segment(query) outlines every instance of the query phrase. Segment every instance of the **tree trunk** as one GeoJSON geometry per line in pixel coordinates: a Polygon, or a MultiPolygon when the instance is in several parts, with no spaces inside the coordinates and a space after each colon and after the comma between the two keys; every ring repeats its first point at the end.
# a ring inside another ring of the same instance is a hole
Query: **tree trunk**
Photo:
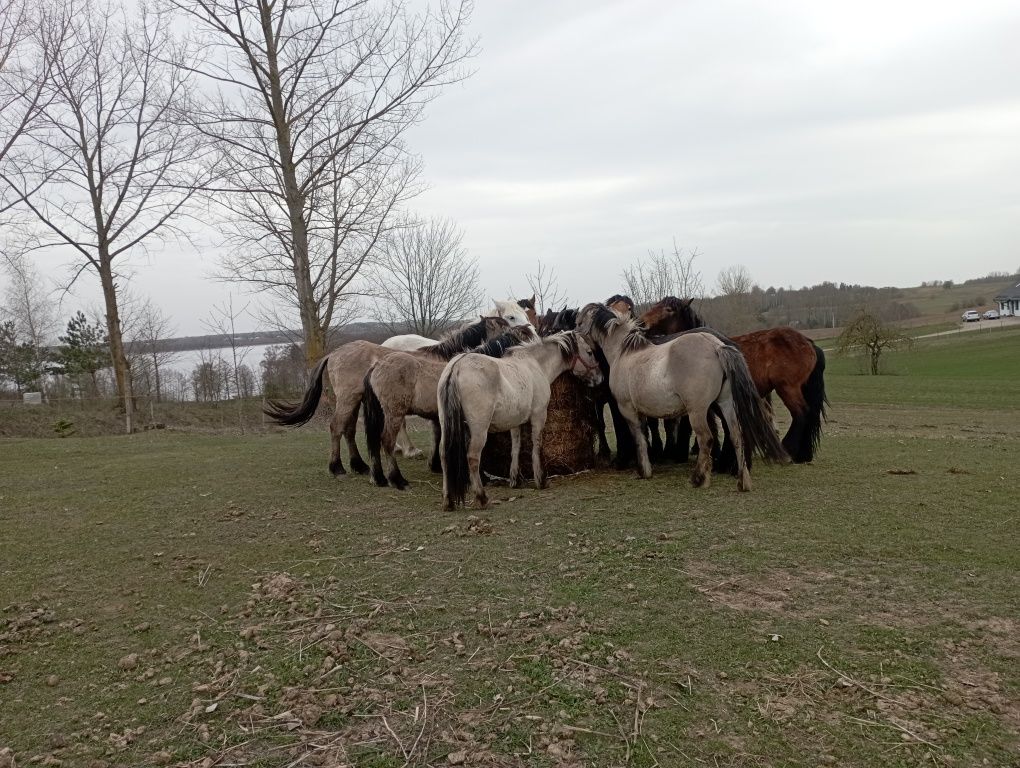
{"type": "Polygon", "coordinates": [[[300,316],[305,343],[306,366],[310,371],[325,354],[325,335],[320,327],[311,276],[308,253],[309,248],[307,227],[304,215],[305,197],[298,181],[293,155],[293,143],[283,98],[281,73],[279,69],[277,39],[269,4],[265,2],[259,2],[260,19],[266,47],[272,113],[281,165],[281,172],[291,227],[293,268],[300,316]]]}
{"type": "Polygon", "coordinates": [[[157,403],[161,402],[161,387],[158,357],[154,352],[153,357],[154,385],[155,385],[155,400],[157,403]]]}
{"type": "Polygon", "coordinates": [[[119,398],[124,408],[126,432],[130,435],[133,431],[133,395],[131,389],[130,369],[123,340],[117,303],[116,288],[112,273],[112,266],[108,258],[101,254],[100,274],[105,303],[109,341],[119,398]]]}

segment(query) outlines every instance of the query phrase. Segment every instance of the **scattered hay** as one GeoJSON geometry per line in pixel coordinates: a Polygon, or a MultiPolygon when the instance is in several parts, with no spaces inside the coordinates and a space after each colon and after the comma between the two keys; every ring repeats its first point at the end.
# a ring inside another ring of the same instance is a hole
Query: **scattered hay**
{"type": "MultiPolygon", "coordinates": [[[[547,419],[543,434],[542,459],[546,474],[568,475],[591,469],[596,464],[595,442],[597,426],[593,390],[568,373],[564,373],[552,383],[547,419]]],[[[490,433],[482,458],[482,469],[490,475],[505,478],[509,476],[511,439],[508,433],[490,433]]],[[[531,479],[531,441],[530,426],[526,425],[522,428],[520,467],[525,477],[531,479]]]]}

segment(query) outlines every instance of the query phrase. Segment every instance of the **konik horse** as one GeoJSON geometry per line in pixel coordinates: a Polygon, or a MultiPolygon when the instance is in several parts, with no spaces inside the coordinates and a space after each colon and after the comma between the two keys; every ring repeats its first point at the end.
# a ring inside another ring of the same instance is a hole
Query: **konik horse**
{"type": "Polygon", "coordinates": [[[512,349],[502,359],[476,354],[459,355],[446,366],[438,384],[439,416],[442,427],[440,454],[443,474],[443,506],[447,511],[464,502],[468,483],[472,485],[477,506],[484,508],[488,503],[480,473],[481,456],[489,432],[511,431],[510,485],[516,488],[522,481],[519,460],[522,425],[530,422],[532,441],[532,465],[535,484],[540,489],[547,485],[541,461],[542,435],[551,394],[551,382],[567,370],[593,387],[602,381],[602,375],[591,349],[583,338],[574,332],[563,332],[512,349]]]}
{"type": "MultiPolygon", "coordinates": [[[[409,413],[430,420],[433,424],[434,438],[431,467],[436,473],[441,470],[439,447],[440,438],[437,391],[438,382],[447,364],[445,360],[413,353],[396,353],[381,359],[370,368],[364,383],[364,416],[366,439],[372,462],[372,477],[378,486],[392,485],[399,490],[408,486],[396,461],[395,448],[398,430],[409,413]],[[389,472],[384,474],[382,464],[382,453],[386,455],[389,472]]],[[[492,357],[502,357],[509,348],[537,339],[537,335],[530,325],[520,325],[487,342],[472,349],[471,352],[492,357]]]]}
{"type": "MultiPolygon", "coordinates": [[[[279,424],[297,426],[307,423],[314,415],[322,394],[324,373],[328,372],[331,387],[335,396],[335,410],[330,422],[331,447],[330,470],[336,476],[346,474],[341,457],[341,437],[347,441],[351,467],[357,473],[367,473],[369,468],[360,455],[355,438],[358,416],[362,400],[365,375],[373,364],[389,355],[406,353],[366,341],[358,340],[343,345],[323,358],[312,372],[303,400],[295,405],[270,400],[263,412],[279,424]]],[[[500,335],[510,328],[507,321],[497,317],[482,317],[478,320],[451,334],[443,341],[412,353],[446,361],[462,352],[500,335]]]]}
{"type": "MultiPolygon", "coordinates": [[[[813,459],[819,445],[827,401],[824,385],[825,356],[823,351],[804,335],[790,327],[780,327],[731,337],[745,358],[759,395],[767,399],[774,390],[789,410],[792,418],[791,424],[782,442],[794,462],[803,463],[813,459]]],[[[692,307],[692,301],[666,297],[646,311],[640,318],[649,336],[670,334],[705,327],[705,323],[692,307]]]]}
{"type": "Polygon", "coordinates": [[[709,420],[711,407],[717,408],[727,425],[734,447],[738,470],[737,488],[743,492],[751,489],[751,478],[746,456],[757,450],[768,460],[789,460],[765,412],[764,404],[756,391],[745,361],[740,352],[710,332],[690,332],[658,345],[648,340],[637,322],[612,311],[602,304],[588,304],[578,315],[578,331],[589,335],[604,352],[610,367],[609,384],[622,416],[626,420],[637,449],[639,475],[644,478],[652,476],[647,444],[643,434],[643,419],[688,416],[699,441],[699,456],[690,480],[695,487],[708,487],[712,469],[711,451],[714,439],[709,420]]]}

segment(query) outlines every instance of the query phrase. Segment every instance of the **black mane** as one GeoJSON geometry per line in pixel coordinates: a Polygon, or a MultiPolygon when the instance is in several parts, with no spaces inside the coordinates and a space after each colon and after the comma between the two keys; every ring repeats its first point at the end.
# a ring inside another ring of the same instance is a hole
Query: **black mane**
{"type": "Polygon", "coordinates": [[[525,340],[534,336],[525,326],[512,329],[474,348],[470,351],[496,358],[502,357],[508,349],[523,344],[525,340]]]}
{"type": "Polygon", "coordinates": [[[451,333],[437,344],[422,348],[421,351],[439,358],[449,360],[457,354],[487,342],[487,323],[494,320],[509,328],[509,323],[501,318],[487,317],[479,320],[451,333]]]}
{"type": "Polygon", "coordinates": [[[708,326],[703,319],[693,308],[693,299],[684,300],[673,296],[667,296],[662,299],[661,303],[665,306],[673,310],[680,319],[686,330],[704,327],[708,326]]]}
{"type": "Polygon", "coordinates": [[[634,301],[629,296],[617,294],[608,298],[604,303],[607,306],[620,302],[626,303],[632,314],[635,309],[634,301]]]}

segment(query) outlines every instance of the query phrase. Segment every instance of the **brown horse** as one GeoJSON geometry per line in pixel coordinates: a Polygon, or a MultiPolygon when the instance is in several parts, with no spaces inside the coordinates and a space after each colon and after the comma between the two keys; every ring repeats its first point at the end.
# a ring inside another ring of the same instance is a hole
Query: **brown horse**
{"type": "MultiPolygon", "coordinates": [[[[440,433],[438,419],[438,382],[447,364],[447,360],[411,353],[390,354],[373,365],[365,376],[363,397],[366,440],[372,460],[372,477],[377,486],[384,487],[389,484],[402,491],[408,485],[395,459],[396,440],[406,416],[412,414],[430,420],[433,425],[434,441],[430,468],[437,473],[441,471],[439,451],[440,433]],[[382,453],[386,454],[389,472],[384,474],[382,464],[382,453]]],[[[475,347],[470,351],[492,357],[502,357],[506,351],[520,344],[536,340],[537,336],[531,325],[520,325],[481,345],[475,347]]]]}
{"type": "MultiPolygon", "coordinates": [[[[341,437],[347,441],[351,467],[357,473],[367,473],[369,468],[361,456],[355,438],[359,411],[361,407],[365,374],[373,364],[390,355],[406,353],[359,339],[343,345],[323,358],[312,372],[303,400],[295,405],[270,400],[264,410],[265,414],[281,425],[299,426],[308,422],[315,414],[323,389],[323,375],[327,370],[336,401],[334,414],[330,422],[331,447],[330,470],[336,476],[346,474],[341,457],[341,437]]],[[[481,317],[478,321],[450,334],[442,341],[412,353],[445,361],[460,353],[498,336],[510,328],[508,321],[496,317],[481,317]]]]}
{"type": "MultiPolygon", "coordinates": [[[[825,356],[823,351],[804,335],[789,327],[779,327],[731,337],[746,359],[752,378],[760,395],[766,399],[774,390],[791,413],[792,423],[782,443],[794,462],[803,463],[813,460],[820,441],[827,400],[824,385],[825,356]]],[[[692,301],[666,297],[646,311],[640,318],[649,336],[670,334],[705,327],[704,320],[691,308],[692,301]]]]}

